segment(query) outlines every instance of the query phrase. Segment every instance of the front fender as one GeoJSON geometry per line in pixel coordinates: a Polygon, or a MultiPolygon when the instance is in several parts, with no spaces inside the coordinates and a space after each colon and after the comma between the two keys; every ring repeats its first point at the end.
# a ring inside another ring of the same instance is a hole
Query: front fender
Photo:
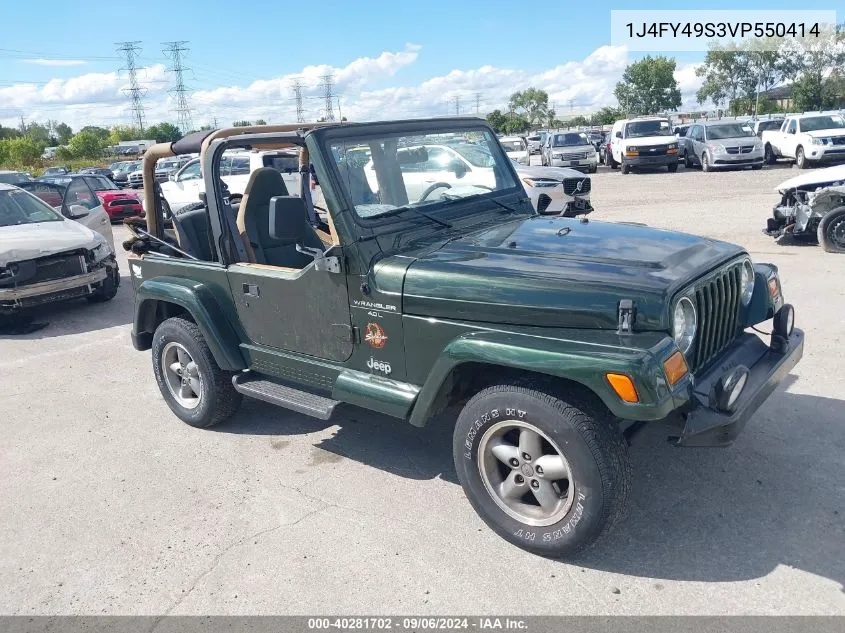
{"type": "Polygon", "coordinates": [[[437,359],[417,398],[409,420],[414,426],[423,426],[434,410],[439,392],[455,369],[465,363],[479,363],[561,378],[579,383],[597,395],[614,415],[629,420],[657,420],[665,418],[670,412],[688,401],[688,378],[684,378],[670,390],[662,368],[662,362],[677,349],[669,336],[659,332],[645,332],[622,337],[613,331],[581,330],[556,331],[565,336],[552,338],[543,335],[483,330],[466,333],[451,341],[437,359]],[[606,378],[608,372],[626,374],[632,378],[639,394],[640,402],[634,404],[623,402],[611,388],[606,378]]]}
{"type": "Polygon", "coordinates": [[[211,291],[205,284],[187,279],[167,276],[145,280],[136,288],[133,336],[137,348],[147,350],[159,318],[158,306],[162,303],[177,305],[186,310],[200,329],[218,365],[225,370],[239,370],[247,368],[239,347],[239,338],[211,291]]]}

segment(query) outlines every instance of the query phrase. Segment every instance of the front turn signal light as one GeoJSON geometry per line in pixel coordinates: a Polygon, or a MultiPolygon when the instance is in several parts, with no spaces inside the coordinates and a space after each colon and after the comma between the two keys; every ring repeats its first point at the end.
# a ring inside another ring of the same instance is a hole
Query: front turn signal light
{"type": "Polygon", "coordinates": [[[688,368],[683,353],[679,351],[676,351],[663,363],[664,371],[670,385],[674,385],[688,374],[688,368]]]}
{"type": "Polygon", "coordinates": [[[632,380],[627,374],[606,373],[606,377],[609,383],[618,396],[625,402],[634,403],[638,403],[639,399],[638,394],[632,380]]]}

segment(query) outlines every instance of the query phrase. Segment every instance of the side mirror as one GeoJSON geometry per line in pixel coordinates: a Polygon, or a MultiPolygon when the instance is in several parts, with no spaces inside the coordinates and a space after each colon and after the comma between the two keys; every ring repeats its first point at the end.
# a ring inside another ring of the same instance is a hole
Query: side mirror
{"type": "Polygon", "coordinates": [[[79,205],[74,204],[69,206],[69,213],[68,217],[75,220],[86,216],[89,214],[89,210],[85,206],[79,205]]]}
{"type": "Polygon", "coordinates": [[[172,182],[175,182],[176,180],[176,174],[174,173],[172,173],[168,176],[168,180],[172,182]]]}
{"type": "Polygon", "coordinates": [[[621,131],[617,131],[615,134],[615,137],[618,138],[622,138],[622,133],[621,131]]]}
{"type": "Polygon", "coordinates": [[[457,159],[453,159],[449,164],[449,170],[453,172],[458,179],[462,178],[467,174],[468,170],[467,166],[461,161],[457,159]]]}

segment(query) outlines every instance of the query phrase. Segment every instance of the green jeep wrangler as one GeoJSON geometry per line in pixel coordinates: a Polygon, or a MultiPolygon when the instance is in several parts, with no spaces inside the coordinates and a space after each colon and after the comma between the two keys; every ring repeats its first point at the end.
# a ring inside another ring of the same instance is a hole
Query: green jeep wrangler
{"type": "Polygon", "coordinates": [[[727,243],[630,224],[538,215],[492,129],[478,118],[256,127],[202,132],[149,150],[144,162],[146,225],[133,227],[134,236],[126,242],[135,294],[133,341],[136,350],[152,350],[153,371],[163,397],[177,417],[196,427],[209,427],[232,416],[244,395],[325,420],[343,402],[422,426],[438,412],[458,404],[453,446],[456,473],[472,506],[492,529],[514,544],[545,556],[567,555],[593,543],[623,515],[631,480],[628,437],[647,422],[669,423],[667,433],[678,446],[727,446],[803,355],[803,333],[794,327],[794,309],[785,302],[776,266],[752,263],[744,249],[727,243]],[[200,151],[205,193],[165,224],[154,169],[157,158],[200,151]],[[219,172],[225,150],[257,151],[276,148],[298,149],[299,172],[284,177],[273,165],[253,171],[241,200],[230,198],[219,172]],[[746,329],[772,318],[771,334],[762,339],[746,329]]]}

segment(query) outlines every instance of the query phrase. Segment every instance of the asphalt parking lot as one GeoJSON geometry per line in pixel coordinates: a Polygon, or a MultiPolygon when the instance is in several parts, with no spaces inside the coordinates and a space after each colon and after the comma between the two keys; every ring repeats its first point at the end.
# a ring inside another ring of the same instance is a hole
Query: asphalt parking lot
{"type": "MultiPolygon", "coordinates": [[[[197,430],[176,420],[161,398],[152,375],[149,352],[137,353],[131,347],[132,292],[126,276],[115,300],[103,305],[76,303],[52,308],[41,317],[50,325],[29,335],[0,337],[0,361],[4,390],[0,408],[0,607],[3,614],[400,614],[845,614],[845,380],[845,286],[842,282],[845,259],[808,245],[779,245],[760,232],[777,197],[772,187],[798,171],[783,164],[757,172],[702,173],[697,169],[625,175],[602,167],[593,178],[594,220],[632,221],[739,242],[757,260],[778,264],[787,300],[796,306],[798,326],[806,330],[805,358],[729,449],[677,449],[667,444],[661,427],[645,430],[633,443],[634,486],[630,512],[621,526],[593,550],[567,563],[539,558],[511,546],[488,529],[467,503],[452,470],[449,416],[422,430],[357,409],[328,423],[248,400],[233,419],[211,430],[197,430]]],[[[116,242],[123,241],[123,229],[115,226],[116,242]]],[[[129,274],[121,251],[121,272],[129,274]]]]}

